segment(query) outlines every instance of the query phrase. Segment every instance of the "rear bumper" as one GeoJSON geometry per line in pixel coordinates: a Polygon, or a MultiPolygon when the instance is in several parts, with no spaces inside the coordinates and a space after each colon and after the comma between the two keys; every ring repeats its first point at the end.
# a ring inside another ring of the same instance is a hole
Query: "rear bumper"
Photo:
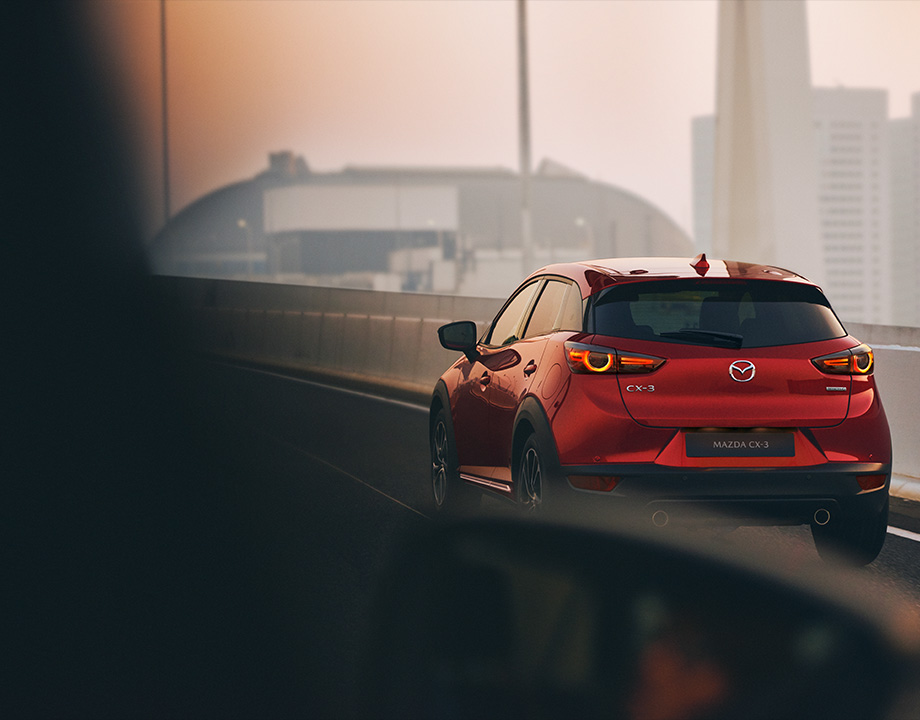
{"type": "Polygon", "coordinates": [[[814,522],[816,512],[826,510],[831,517],[855,517],[880,512],[887,502],[891,468],[888,463],[826,463],[818,466],[778,468],[672,468],[651,464],[628,464],[561,467],[571,499],[595,505],[618,504],[631,512],[644,513],[650,518],[658,511],[663,511],[668,519],[692,521],[714,517],[726,517],[742,525],[794,525],[814,522]],[[582,490],[574,487],[569,479],[578,476],[599,476],[619,478],[615,488],[609,492],[582,490]],[[883,486],[863,491],[858,478],[884,475],[883,486]]]}

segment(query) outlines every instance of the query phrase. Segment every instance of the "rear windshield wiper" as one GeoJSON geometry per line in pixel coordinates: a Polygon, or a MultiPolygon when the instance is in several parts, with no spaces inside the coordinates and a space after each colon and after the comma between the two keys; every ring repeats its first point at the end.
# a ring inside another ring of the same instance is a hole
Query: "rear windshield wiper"
{"type": "Polygon", "coordinates": [[[676,338],[705,343],[724,343],[734,347],[740,348],[743,342],[743,336],[739,334],[733,333],[689,328],[685,328],[678,331],[660,333],[660,337],[676,338]]]}

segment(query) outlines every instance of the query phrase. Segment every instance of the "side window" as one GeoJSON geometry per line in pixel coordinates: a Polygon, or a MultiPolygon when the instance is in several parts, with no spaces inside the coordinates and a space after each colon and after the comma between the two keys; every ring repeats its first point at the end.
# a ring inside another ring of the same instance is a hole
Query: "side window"
{"type": "Polygon", "coordinates": [[[501,346],[520,340],[520,327],[524,313],[526,312],[541,281],[536,280],[523,288],[512,298],[496,319],[484,344],[492,346],[501,346]]]}
{"type": "Polygon", "coordinates": [[[558,280],[552,280],[547,281],[534,309],[527,327],[524,337],[528,338],[550,333],[562,329],[581,330],[581,311],[580,294],[572,284],[558,280]],[[573,319],[572,304],[570,298],[573,294],[578,299],[578,308],[573,319]]]}
{"type": "Polygon", "coordinates": [[[559,316],[556,321],[554,330],[567,330],[581,332],[584,330],[584,305],[582,299],[580,290],[576,284],[569,284],[568,289],[563,301],[559,316]]]}

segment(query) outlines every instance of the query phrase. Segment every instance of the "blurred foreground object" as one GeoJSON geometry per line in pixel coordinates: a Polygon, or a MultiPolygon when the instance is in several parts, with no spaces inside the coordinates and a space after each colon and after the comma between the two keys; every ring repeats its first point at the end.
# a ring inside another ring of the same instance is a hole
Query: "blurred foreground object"
{"type": "Polygon", "coordinates": [[[688,543],[686,537],[605,532],[600,530],[511,521],[481,521],[428,528],[408,543],[396,559],[382,592],[368,672],[368,715],[425,718],[469,717],[756,718],[886,718],[903,684],[917,666],[920,631],[917,613],[908,604],[867,608],[858,583],[836,577],[803,579],[688,543]]]}

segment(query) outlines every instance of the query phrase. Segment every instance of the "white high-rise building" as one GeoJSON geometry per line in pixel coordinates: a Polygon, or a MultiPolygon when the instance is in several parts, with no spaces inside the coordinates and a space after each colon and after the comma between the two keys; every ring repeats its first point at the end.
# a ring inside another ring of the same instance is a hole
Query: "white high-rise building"
{"type": "MultiPolygon", "coordinates": [[[[887,324],[895,321],[892,315],[892,275],[889,166],[887,106],[887,91],[874,89],[814,88],[812,96],[815,155],[811,171],[817,175],[817,202],[819,225],[816,231],[825,273],[819,281],[842,319],[854,322],[887,324]]],[[[711,145],[705,129],[714,125],[713,116],[693,118],[693,181],[695,241],[698,247],[711,247],[713,192],[711,176],[711,145]]],[[[915,235],[903,242],[915,249],[913,257],[920,262],[920,254],[915,235]]],[[[787,263],[789,269],[809,275],[794,259],[787,263]]],[[[911,120],[916,144],[918,112],[911,120]]],[[[909,282],[909,275],[904,273],[905,287],[909,282]]],[[[913,197],[917,196],[914,184],[913,197]]]]}
{"type": "Polygon", "coordinates": [[[821,238],[826,270],[824,289],[839,315],[848,321],[884,324],[891,323],[891,267],[890,252],[888,122],[887,117],[888,91],[876,89],[814,88],[813,99],[819,182],[818,199],[821,238]]]}
{"type": "Polygon", "coordinates": [[[891,238],[892,274],[891,282],[892,294],[892,323],[896,325],[920,326],[920,220],[920,92],[912,95],[912,113],[910,117],[889,121],[890,162],[891,238]]]}

